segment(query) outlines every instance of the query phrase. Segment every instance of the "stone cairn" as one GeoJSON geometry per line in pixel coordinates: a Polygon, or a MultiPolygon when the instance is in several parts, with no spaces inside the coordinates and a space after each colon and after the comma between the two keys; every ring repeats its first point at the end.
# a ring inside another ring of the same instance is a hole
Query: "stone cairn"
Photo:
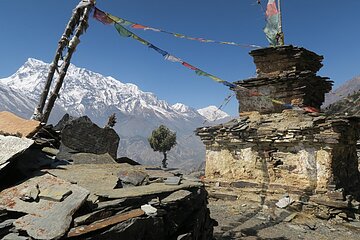
{"type": "Polygon", "coordinates": [[[303,48],[291,46],[274,47],[259,49],[249,52],[254,59],[258,77],[235,82],[237,86],[246,87],[248,91],[236,90],[239,103],[239,111],[240,117],[227,123],[214,126],[197,128],[196,133],[206,146],[206,162],[205,173],[207,181],[240,188],[247,190],[255,191],[263,200],[277,193],[295,194],[301,202],[305,199],[315,204],[321,204],[330,208],[344,208],[359,209],[359,203],[353,199],[359,200],[359,176],[358,161],[356,153],[356,143],[359,138],[359,118],[352,116],[327,116],[321,113],[312,111],[320,108],[324,100],[324,95],[331,90],[332,82],[328,78],[317,76],[316,73],[322,66],[323,57],[303,48]],[[293,109],[286,109],[289,105],[293,109]]]}
{"type": "Polygon", "coordinates": [[[303,48],[288,46],[281,46],[283,47],[259,49],[249,53],[253,56],[256,67],[257,77],[237,82],[234,84],[249,89],[249,91],[237,91],[237,97],[241,109],[239,112],[257,111],[261,113],[268,113],[281,112],[285,108],[283,105],[274,103],[270,100],[275,100],[284,102],[293,106],[310,106],[319,109],[323,102],[325,94],[331,90],[332,85],[332,81],[329,81],[327,77],[321,77],[316,75],[317,71],[323,66],[322,63],[323,57],[303,48]]]}

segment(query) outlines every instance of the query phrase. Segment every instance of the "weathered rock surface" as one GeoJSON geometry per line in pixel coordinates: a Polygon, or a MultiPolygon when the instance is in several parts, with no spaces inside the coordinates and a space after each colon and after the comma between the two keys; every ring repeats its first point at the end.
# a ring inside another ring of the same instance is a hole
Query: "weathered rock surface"
{"type": "Polygon", "coordinates": [[[117,162],[107,153],[103,154],[82,153],[73,153],[75,154],[71,154],[71,158],[70,156],[69,160],[73,161],[74,164],[113,164],[117,162]]]}
{"type": "Polygon", "coordinates": [[[197,129],[197,134],[202,140],[206,146],[206,177],[210,179],[218,178],[229,181],[244,181],[257,184],[266,188],[272,185],[284,186],[292,186],[294,190],[299,190],[307,192],[325,192],[335,184],[335,188],[343,188],[350,192],[356,192],[359,180],[358,165],[356,154],[356,144],[359,134],[359,118],[326,117],[320,115],[308,114],[291,110],[287,110],[281,113],[267,114],[261,115],[255,112],[241,118],[222,125],[197,129]]]}
{"type": "MultiPolygon", "coordinates": [[[[331,90],[332,82],[327,79],[315,74],[322,66],[323,57],[305,49],[292,46],[282,46],[254,50],[250,53],[254,58],[257,70],[257,77],[234,83],[239,87],[235,89],[240,105],[239,111],[240,117],[229,122],[221,125],[198,128],[196,132],[206,146],[206,161],[205,176],[210,185],[215,183],[219,188],[225,186],[239,189],[247,193],[253,193],[260,199],[261,205],[271,196],[278,194],[282,196],[275,201],[278,208],[292,208],[305,211],[315,216],[327,219],[335,217],[343,219],[351,213],[356,213],[359,207],[360,191],[358,186],[360,182],[359,163],[357,155],[357,144],[360,134],[360,116],[327,116],[318,112],[323,101],[325,93],[331,90]],[[293,196],[289,197],[288,193],[295,194],[300,201],[293,201],[293,196]]],[[[228,194],[220,193],[209,193],[217,199],[225,199],[228,194]]],[[[234,237],[227,231],[223,237],[234,237]]],[[[308,228],[313,229],[313,225],[309,223],[308,228]]],[[[232,200],[237,200],[235,195],[232,200]]]]}
{"type": "Polygon", "coordinates": [[[75,212],[84,202],[89,194],[88,190],[55,177],[48,174],[33,178],[21,184],[5,190],[0,193],[0,206],[9,211],[13,211],[27,213],[25,216],[18,219],[14,222],[14,226],[19,230],[26,231],[28,235],[36,239],[54,239],[62,237],[70,226],[72,220],[72,216],[75,212]],[[30,186],[35,186],[38,185],[40,193],[45,193],[46,189],[57,187],[64,188],[72,192],[71,194],[61,201],[56,201],[46,200],[41,198],[37,201],[28,202],[21,199],[22,191],[30,186]]]}
{"type": "Polygon", "coordinates": [[[24,138],[20,138],[11,136],[6,136],[0,135],[0,170],[10,163],[11,160],[15,158],[15,157],[29,148],[34,142],[33,140],[24,138]]]}
{"type": "Polygon", "coordinates": [[[317,76],[316,73],[322,66],[323,57],[303,48],[295,47],[290,45],[288,46],[272,47],[253,50],[249,54],[253,56],[257,71],[257,77],[235,82],[236,85],[247,88],[249,91],[237,91],[237,98],[239,102],[239,112],[257,111],[261,113],[269,113],[280,112],[287,108],[287,104],[293,107],[312,107],[319,109],[323,102],[325,94],[331,90],[332,82],[326,77],[317,76]],[[280,105],[279,101],[285,103],[280,105]]]}
{"type": "Polygon", "coordinates": [[[138,170],[120,170],[117,175],[119,179],[118,183],[118,187],[138,186],[145,185],[149,184],[149,176],[146,172],[138,170]]]}
{"type": "MultiPolygon", "coordinates": [[[[121,168],[129,172],[146,171],[146,167],[141,166],[135,167],[125,164],[78,164],[76,165],[62,165],[55,169],[42,169],[44,175],[32,178],[19,185],[6,189],[0,193],[0,208],[6,214],[0,217],[6,221],[6,234],[16,234],[10,229],[16,229],[22,232],[18,239],[29,236],[35,239],[57,239],[61,237],[76,237],[80,239],[125,239],[130,240],[147,239],[175,239],[179,236],[187,236],[191,239],[211,239],[212,235],[213,222],[210,218],[207,206],[207,194],[202,183],[184,180],[178,185],[166,185],[159,170],[154,170],[156,174],[149,172],[153,179],[158,176],[159,182],[141,186],[136,186],[119,189],[113,189],[118,179],[117,174],[121,168]],[[32,186],[39,190],[37,199],[20,200],[20,196],[32,186]],[[16,219],[7,218],[6,211],[19,212],[27,214],[16,219]],[[147,205],[156,212],[147,216],[139,207],[147,205]],[[69,230],[70,225],[75,226],[69,230]],[[90,192],[91,196],[86,198],[90,192]],[[46,173],[51,171],[51,175],[46,173]]],[[[168,176],[169,172],[164,172],[163,176],[168,176]]],[[[0,231],[0,237],[4,236],[0,231]]]]}
{"type": "Polygon", "coordinates": [[[0,147],[2,151],[0,178],[0,239],[61,239],[69,237],[79,239],[112,239],[143,240],[174,239],[186,236],[190,239],[212,239],[213,222],[207,208],[207,193],[203,184],[198,180],[182,179],[177,171],[164,171],[159,168],[139,165],[133,166],[126,163],[119,164],[115,160],[117,155],[111,156],[118,144],[118,136],[112,135],[113,131],[109,128],[102,129],[92,124],[86,117],[78,120],[65,119],[59,128],[60,134],[51,126],[45,126],[33,136],[34,140],[0,135],[0,147]],[[176,179],[177,185],[166,185],[166,179],[176,179]],[[117,188],[119,182],[127,188],[117,188]],[[59,152],[60,138],[62,142],[59,152]],[[146,210],[147,215],[141,208],[146,210]]]}
{"type": "Polygon", "coordinates": [[[66,123],[61,132],[61,140],[62,144],[76,152],[102,154],[109,153],[115,160],[117,155],[117,150],[119,143],[120,139],[116,132],[111,128],[101,128],[92,122],[87,116],[84,116],[79,118],[72,120],[66,123]]]}

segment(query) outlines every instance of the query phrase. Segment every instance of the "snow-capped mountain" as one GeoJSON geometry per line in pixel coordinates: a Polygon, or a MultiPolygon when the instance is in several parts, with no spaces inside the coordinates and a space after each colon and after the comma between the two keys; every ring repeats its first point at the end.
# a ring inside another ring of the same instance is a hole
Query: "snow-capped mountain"
{"type": "MultiPolygon", "coordinates": [[[[177,103],[173,105],[172,104],[172,108],[177,112],[185,116],[190,118],[195,117],[199,117],[199,113],[195,109],[185,105],[181,103],[177,103]]],[[[202,116],[201,113],[200,115],[202,116]]]]}
{"type": "Polygon", "coordinates": [[[211,122],[221,120],[225,118],[229,118],[231,116],[229,115],[223,111],[219,109],[215,106],[210,106],[200,109],[198,109],[197,112],[204,117],[205,117],[206,120],[211,122]]]}
{"type": "MultiPolygon", "coordinates": [[[[169,152],[169,166],[188,167],[204,160],[205,151],[203,145],[193,132],[198,127],[202,126],[204,119],[196,110],[180,103],[169,105],[166,101],[158,99],[153,93],[141,91],[135,84],[123,83],[111,77],[107,77],[89,70],[70,65],[58,99],[50,118],[50,122],[56,123],[66,111],[73,116],[87,115],[100,126],[104,126],[109,115],[115,113],[118,119],[115,128],[121,139],[118,156],[126,156],[142,163],[155,164],[160,164],[161,154],[153,152],[147,141],[148,135],[162,123],[177,133],[177,146],[169,152]]],[[[7,110],[25,118],[30,118],[37,103],[46,80],[49,64],[30,58],[17,72],[8,78],[0,79],[0,111],[7,110]]],[[[211,108],[206,114],[211,115],[211,108]]]]}

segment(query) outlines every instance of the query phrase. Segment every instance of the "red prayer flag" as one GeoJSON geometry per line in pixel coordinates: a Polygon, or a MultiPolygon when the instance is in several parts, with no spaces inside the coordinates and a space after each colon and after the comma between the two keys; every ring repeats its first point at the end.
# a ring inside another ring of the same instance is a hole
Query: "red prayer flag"
{"type": "Polygon", "coordinates": [[[146,27],[142,25],[138,24],[134,24],[130,27],[137,29],[145,29],[146,27]]]}
{"type": "Polygon", "coordinates": [[[305,107],[303,108],[306,112],[315,113],[319,112],[319,110],[313,107],[305,107]]]}
{"type": "Polygon", "coordinates": [[[111,24],[115,22],[110,18],[108,17],[106,13],[102,11],[97,8],[96,7],[94,13],[93,17],[104,24],[111,24]]]}
{"type": "Polygon", "coordinates": [[[276,2],[273,0],[269,0],[266,11],[266,16],[269,17],[270,17],[279,13],[277,9],[276,2]]]}
{"type": "Polygon", "coordinates": [[[197,70],[199,69],[185,62],[183,62],[182,65],[192,70],[197,70]]]}

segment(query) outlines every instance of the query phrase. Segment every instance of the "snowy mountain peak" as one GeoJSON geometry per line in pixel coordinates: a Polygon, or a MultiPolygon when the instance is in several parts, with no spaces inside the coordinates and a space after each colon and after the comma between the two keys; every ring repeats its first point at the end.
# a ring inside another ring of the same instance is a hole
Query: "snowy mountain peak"
{"type": "Polygon", "coordinates": [[[177,103],[173,105],[172,106],[172,107],[175,111],[180,112],[182,113],[187,112],[191,110],[191,108],[181,103],[177,103]]]}
{"type": "Polygon", "coordinates": [[[197,112],[204,117],[209,121],[217,121],[231,116],[229,115],[215,106],[209,106],[201,109],[198,109],[197,112]]]}
{"type": "MultiPolygon", "coordinates": [[[[108,76],[107,77],[84,68],[80,68],[70,63],[70,65],[61,90],[59,99],[55,103],[70,114],[76,116],[87,115],[85,114],[101,116],[109,111],[108,109],[117,110],[125,114],[139,114],[145,116],[149,116],[153,114],[162,119],[192,119],[197,118],[199,121],[205,117],[208,121],[219,120],[229,116],[222,111],[217,110],[216,106],[211,106],[197,111],[194,109],[181,103],[177,103],[171,106],[165,100],[159,100],[155,94],[141,91],[137,85],[130,83],[123,83],[112,77],[108,76]]],[[[0,81],[12,90],[26,95],[35,102],[37,102],[46,80],[50,65],[40,60],[29,58],[24,65],[19,68],[16,73],[11,76],[0,81]]],[[[52,87],[54,86],[57,78],[57,73],[55,73],[54,80],[52,87]]],[[[61,65],[61,60],[58,65],[61,65]]]]}
{"type": "MultiPolygon", "coordinates": [[[[96,114],[100,116],[110,108],[118,110],[125,114],[136,114],[149,115],[149,111],[161,118],[174,118],[189,117],[188,114],[183,115],[182,113],[174,110],[166,101],[160,100],[153,93],[141,91],[137,85],[129,83],[122,83],[112,77],[106,77],[98,73],[93,72],[84,68],[80,68],[70,64],[60,92],[60,96],[56,103],[71,115],[78,116],[91,113],[88,112],[98,111],[96,114]]],[[[42,91],[46,80],[50,65],[34,58],[29,58],[24,65],[20,67],[16,73],[9,77],[0,81],[12,89],[27,95],[36,102],[42,91]]],[[[58,77],[56,72],[52,86],[53,88],[58,77]]],[[[61,65],[61,60],[58,65],[61,65]]]]}
{"type": "Polygon", "coordinates": [[[31,66],[35,67],[38,66],[42,66],[47,65],[46,63],[40,60],[33,58],[28,58],[24,65],[25,66],[31,66]]]}

